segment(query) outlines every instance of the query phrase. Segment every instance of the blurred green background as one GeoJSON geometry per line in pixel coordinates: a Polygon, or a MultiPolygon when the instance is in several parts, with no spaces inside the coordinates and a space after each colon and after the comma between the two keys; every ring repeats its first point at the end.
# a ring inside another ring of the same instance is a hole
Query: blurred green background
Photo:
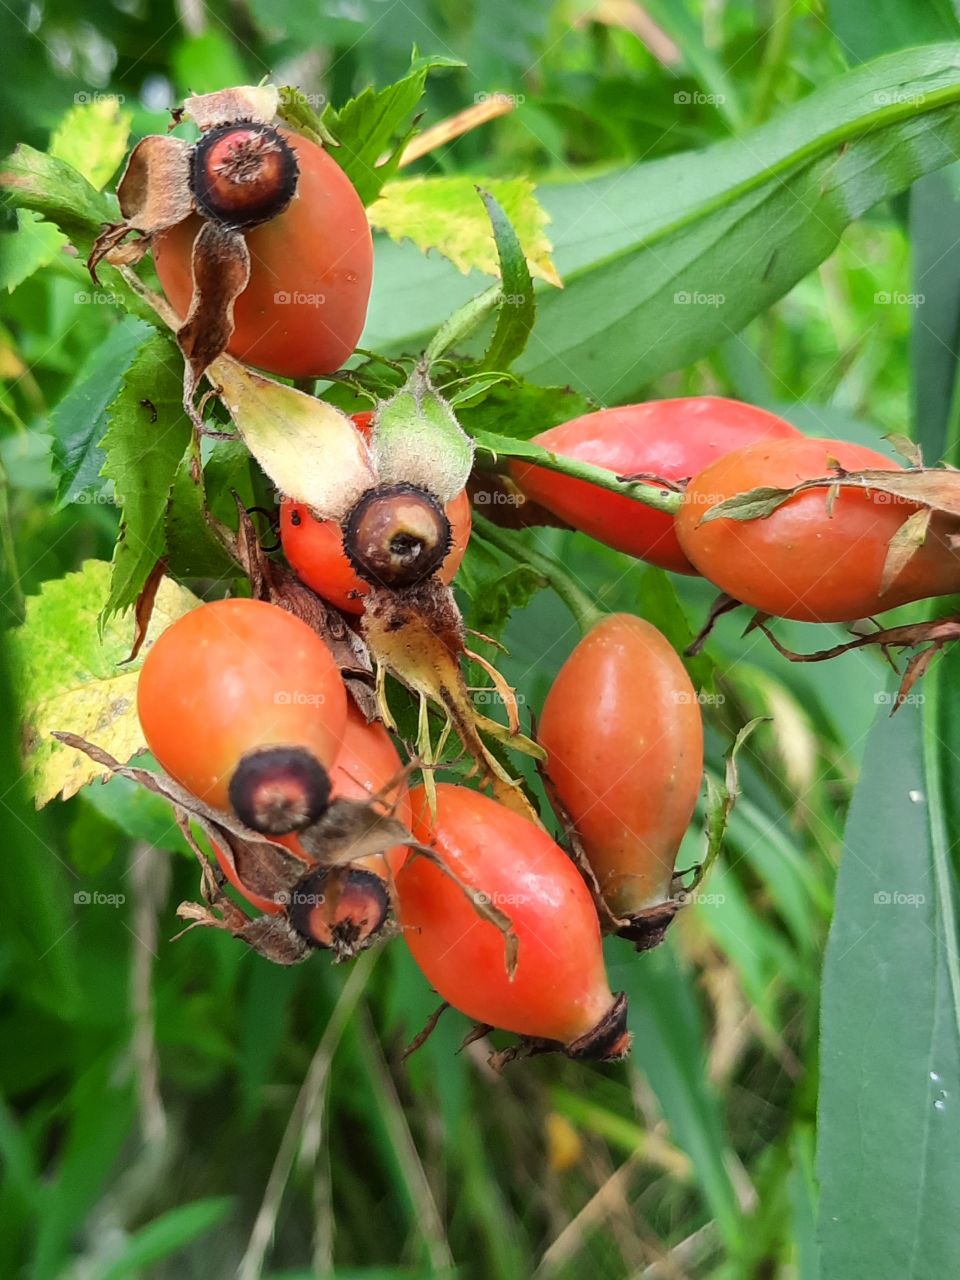
{"type": "MultiPolygon", "coordinates": [[[[817,1277],[843,1274],[820,1265],[814,1168],[821,968],[847,808],[875,714],[890,705],[884,666],[875,654],[854,654],[823,667],[790,666],[738,618],[723,621],[709,649],[716,666],[708,752],[715,773],[735,728],[755,715],[770,717],[743,755],[743,791],[723,860],[661,950],[640,958],[618,941],[607,944],[612,986],[629,992],[636,1046],[630,1063],[602,1071],[551,1058],[517,1064],[497,1079],[480,1044],[456,1053],[467,1023],[452,1013],[408,1063],[399,1055],[437,1003],[399,942],[338,970],[320,956],[289,972],[274,968],[225,935],[196,930],[174,943],[176,904],[197,895],[197,871],[167,813],[121,787],[95,788],[37,815],[19,779],[15,682],[3,682],[0,947],[0,1277],[149,1278],[274,1277],[582,1277],[817,1277]]],[[[563,193],[582,181],[748,131],[867,58],[908,43],[958,36],[950,4],[791,3],[787,0],[603,0],[598,4],[533,0],[342,0],[322,7],[301,0],[41,2],[0,6],[0,117],[4,155],[20,140],[41,149],[73,103],[119,95],[138,135],[165,129],[168,109],[185,95],[270,76],[332,103],[403,75],[413,47],[468,63],[431,76],[421,124],[428,126],[496,91],[514,96],[515,110],[419,161],[410,173],[534,177],[549,211],[560,271],[576,260],[577,226],[562,220],[563,193]]],[[[851,225],[834,254],[772,307],[694,363],[643,386],[641,398],[714,392],[780,409],[804,429],[868,441],[918,428],[940,457],[952,385],[958,268],[953,170],[944,170],[851,225]],[[921,360],[931,347],[949,354],[945,390],[921,360]],[[943,301],[942,313],[921,310],[927,294],[943,301]]],[[[63,256],[2,297],[0,435],[4,624],[14,624],[40,584],[112,552],[118,513],[108,501],[58,502],[50,454],[58,404],[117,323],[114,309],[77,303],[83,268],[63,256]]],[[[430,329],[485,282],[380,237],[366,347],[430,329]]],[[[576,635],[562,603],[546,591],[510,620],[504,669],[534,711],[576,635]]],[[[661,576],[572,534],[554,534],[553,547],[601,604],[660,615],[670,607],[661,576]]],[[[783,626],[784,642],[808,650],[843,637],[829,630],[783,626]]],[[[689,625],[698,626],[712,593],[684,580],[679,591],[689,625]]],[[[912,751],[911,724],[884,748],[891,762],[912,751]]],[[[704,846],[695,828],[680,861],[694,863],[704,846]]],[[[905,1205],[899,1231],[908,1239],[917,1207],[905,1205]]]]}

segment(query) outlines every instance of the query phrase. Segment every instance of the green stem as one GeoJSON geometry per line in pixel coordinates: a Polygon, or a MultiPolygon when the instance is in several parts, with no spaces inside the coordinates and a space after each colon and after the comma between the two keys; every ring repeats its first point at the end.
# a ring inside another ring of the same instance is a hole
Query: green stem
{"type": "Polygon", "coordinates": [[[683,496],[680,492],[657,486],[655,481],[631,481],[619,479],[615,473],[604,468],[553,453],[529,441],[516,440],[486,432],[478,432],[475,438],[478,449],[485,450],[495,458],[512,457],[567,476],[587,482],[596,487],[636,501],[642,505],[674,516],[682,504],[683,496]]]}
{"type": "Polygon", "coordinates": [[[11,608],[17,622],[21,622],[25,615],[25,599],[20,578],[10,515],[8,497],[8,483],[5,469],[0,463],[0,550],[6,567],[9,584],[8,589],[13,601],[11,608]]]}
{"type": "Polygon", "coordinates": [[[773,100],[778,80],[782,73],[783,62],[788,51],[796,6],[793,0],[776,0],[775,6],[762,57],[760,68],[755,80],[755,93],[747,121],[748,127],[757,125],[767,117],[773,100]]]}
{"type": "Polygon", "coordinates": [[[585,635],[606,616],[606,611],[598,606],[560,563],[548,554],[530,547],[514,533],[501,528],[474,511],[473,527],[484,539],[513,559],[527,565],[555,592],[567,607],[577,623],[581,635],[585,635]]]}

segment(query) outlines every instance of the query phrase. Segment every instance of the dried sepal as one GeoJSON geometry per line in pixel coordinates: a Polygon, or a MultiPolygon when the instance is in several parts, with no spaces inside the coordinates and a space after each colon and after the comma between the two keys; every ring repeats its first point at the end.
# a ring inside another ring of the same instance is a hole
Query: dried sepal
{"type": "Polygon", "coordinates": [[[254,86],[237,86],[206,94],[188,97],[184,102],[183,114],[192,119],[199,129],[203,132],[227,123],[243,121],[265,124],[271,123],[277,115],[279,104],[279,89],[271,84],[254,86]]]}
{"type": "Polygon", "coordinates": [[[332,405],[248,370],[230,357],[220,356],[208,373],[245,444],[280,492],[311,507],[320,518],[340,520],[365,491],[377,484],[368,446],[350,418],[332,405]]]}
{"type": "Polygon", "coordinates": [[[477,725],[485,719],[477,714],[464,679],[461,663],[466,651],[462,620],[450,589],[433,577],[413,589],[396,591],[373,587],[365,599],[365,609],[361,622],[364,638],[377,665],[391,673],[410,689],[435,703],[448,718],[481,775],[501,803],[539,826],[540,818],[522,790],[521,784],[509,774],[483,741],[477,725]]]}
{"type": "Polygon", "coordinates": [[[233,333],[235,301],[247,286],[250,276],[250,254],[244,235],[211,222],[204,222],[194,242],[192,255],[193,293],[188,314],[175,336],[186,361],[184,377],[184,407],[193,419],[197,418],[193,405],[193,397],[197,384],[212,362],[222,355],[233,333]]]}
{"type": "Polygon", "coordinates": [[[788,648],[780,642],[764,620],[756,624],[780,655],[792,662],[804,663],[826,661],[864,647],[876,645],[893,665],[889,651],[915,649],[902,673],[900,686],[891,706],[891,716],[903,705],[917,681],[924,675],[933,660],[947,645],[960,640],[960,614],[951,614],[938,619],[900,625],[876,630],[824,649],[808,653],[799,653],[788,648]]]}
{"type": "Polygon", "coordinates": [[[124,222],[108,225],[95,242],[87,265],[95,281],[97,264],[109,255],[115,256],[121,241],[133,230],[146,237],[182,222],[193,210],[194,204],[189,181],[191,147],[181,139],[163,135],[151,135],[142,139],[133,149],[117,188],[117,197],[124,222]]]}

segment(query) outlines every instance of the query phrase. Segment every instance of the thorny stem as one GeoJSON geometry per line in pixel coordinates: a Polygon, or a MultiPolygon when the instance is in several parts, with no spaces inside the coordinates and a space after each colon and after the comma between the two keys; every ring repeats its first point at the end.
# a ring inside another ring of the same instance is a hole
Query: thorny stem
{"type": "Polygon", "coordinates": [[[606,611],[598,607],[584,590],[558,561],[548,554],[531,547],[512,533],[502,529],[474,511],[474,528],[485,539],[512,558],[526,564],[560,597],[575,619],[581,632],[584,636],[600,621],[606,616],[606,611]]]}
{"type": "Polygon", "coordinates": [[[528,441],[515,440],[484,432],[477,438],[477,448],[492,454],[494,458],[511,457],[577,479],[585,481],[596,487],[636,501],[643,505],[674,516],[683,502],[683,493],[657,486],[655,481],[629,481],[619,479],[616,474],[604,468],[555,454],[528,441]]]}

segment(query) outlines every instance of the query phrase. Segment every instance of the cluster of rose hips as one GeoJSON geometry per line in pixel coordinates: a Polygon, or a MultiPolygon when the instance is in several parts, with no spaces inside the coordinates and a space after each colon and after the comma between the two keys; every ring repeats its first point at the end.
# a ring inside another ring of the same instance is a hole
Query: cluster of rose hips
{"type": "MultiPolygon", "coordinates": [[[[426,977],[443,999],[483,1025],[520,1033],[532,1045],[610,1061],[627,1052],[625,999],[610,992],[601,947],[603,932],[618,932],[642,948],[657,943],[677,908],[674,865],[703,780],[703,737],[699,701],[683,664],[665,637],[641,618],[611,614],[589,631],[561,668],[536,725],[545,782],[572,855],[549,835],[526,798],[521,806],[437,779],[431,764],[415,789],[391,735],[347,683],[324,634],[280,603],[233,598],[200,606],[170,626],[150,648],[139,680],[138,709],[146,741],[163,769],[202,804],[224,815],[224,840],[212,848],[223,876],[250,906],[293,939],[292,956],[320,946],[347,958],[395,924],[426,977]]],[[[911,545],[890,556],[924,504],[892,500],[882,483],[843,486],[849,475],[899,474],[883,455],[856,445],[808,438],[772,414],[727,399],[704,397],[641,404],[592,413],[543,433],[534,442],[557,457],[587,463],[673,498],[656,508],[545,466],[515,460],[497,482],[513,486],[526,524],[559,522],[673,573],[702,574],[731,598],[768,615],[815,621],[848,621],[960,586],[956,517],[937,510],[911,545]],[[703,518],[720,504],[753,490],[788,494],[759,518],[703,518]]],[[[188,365],[188,391],[223,350],[282,376],[316,376],[333,371],[352,352],[362,327],[371,276],[370,236],[356,192],[320,145],[271,124],[277,103],[237,90],[187,103],[203,135],[193,148],[172,138],[145,139],[134,152],[118,193],[125,222],[106,230],[93,257],[132,261],[152,245],[160,281],[183,322],[177,335],[188,365]]],[[[471,535],[467,492],[444,502],[426,486],[400,481],[364,491],[342,519],[323,518],[301,501],[280,498],[280,531],[285,558],[304,588],[338,611],[342,626],[364,635],[365,612],[388,596],[415,611],[424,585],[451,583],[471,535]]],[[[353,426],[365,438],[376,424],[373,414],[357,414],[353,426]]],[[[385,626],[402,627],[402,609],[385,626]]]]}

